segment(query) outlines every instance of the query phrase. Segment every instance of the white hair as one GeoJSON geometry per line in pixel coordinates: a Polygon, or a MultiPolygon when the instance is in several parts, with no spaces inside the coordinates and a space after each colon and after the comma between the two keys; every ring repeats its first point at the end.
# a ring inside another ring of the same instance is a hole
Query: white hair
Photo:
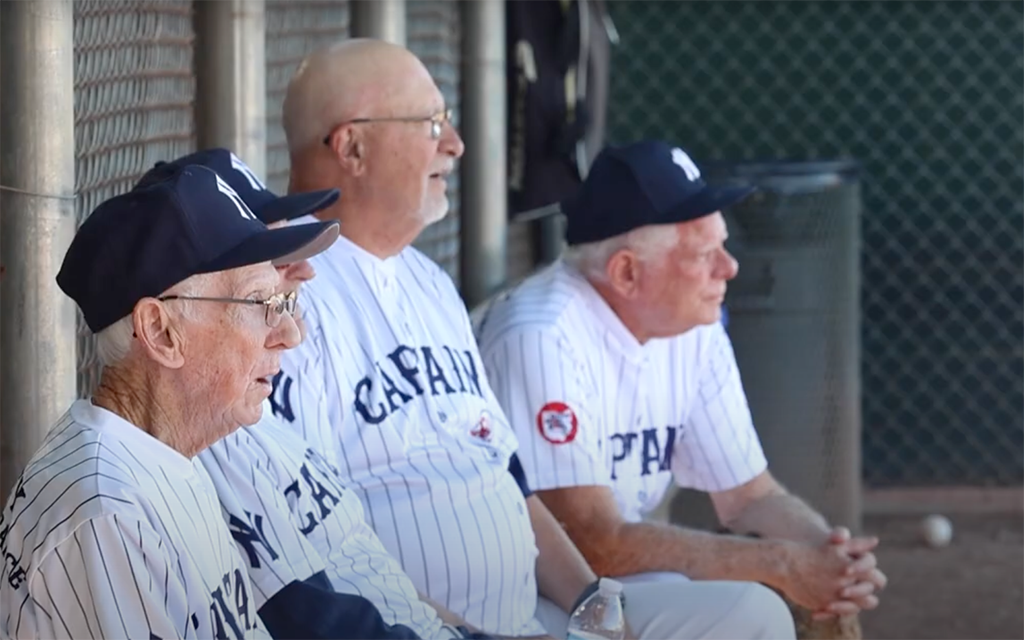
{"type": "Polygon", "coordinates": [[[566,248],[563,254],[563,261],[572,266],[589,279],[605,282],[608,278],[606,269],[608,261],[617,252],[624,249],[632,250],[642,264],[659,261],[679,241],[679,231],[677,225],[647,225],[632,230],[626,233],[601,241],[582,244],[566,248]]]}
{"type": "Polygon", "coordinates": [[[132,315],[128,314],[95,335],[95,348],[98,361],[103,367],[116,365],[126,358],[130,349],[134,331],[132,315]]]}
{"type": "MultiPolygon", "coordinates": [[[[129,355],[134,335],[133,315],[129,314],[95,334],[95,346],[97,358],[103,367],[113,366],[121,363],[129,355]]],[[[172,287],[165,294],[170,295],[195,296],[203,294],[217,274],[211,273],[192,276],[172,287]]],[[[191,301],[185,300],[178,303],[177,311],[179,316],[188,319],[194,319],[194,306],[191,301]]]]}

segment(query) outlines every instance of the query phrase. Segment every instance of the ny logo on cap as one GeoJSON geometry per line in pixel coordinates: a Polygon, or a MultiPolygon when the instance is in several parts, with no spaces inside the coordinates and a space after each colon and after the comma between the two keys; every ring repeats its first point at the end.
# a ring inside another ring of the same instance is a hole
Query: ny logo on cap
{"type": "Polygon", "coordinates": [[[672,158],[673,162],[683,169],[687,177],[691,182],[700,178],[701,176],[699,169],[689,156],[681,148],[674,148],[672,151],[672,158]]]}
{"type": "Polygon", "coordinates": [[[235,205],[242,217],[251,220],[257,220],[256,216],[254,215],[241,198],[219,175],[215,174],[217,186],[218,190],[229,198],[235,205]]]}
{"type": "Polygon", "coordinates": [[[246,178],[254,190],[260,191],[264,191],[267,189],[264,183],[252,172],[251,168],[233,153],[230,154],[232,168],[238,171],[246,178]]]}

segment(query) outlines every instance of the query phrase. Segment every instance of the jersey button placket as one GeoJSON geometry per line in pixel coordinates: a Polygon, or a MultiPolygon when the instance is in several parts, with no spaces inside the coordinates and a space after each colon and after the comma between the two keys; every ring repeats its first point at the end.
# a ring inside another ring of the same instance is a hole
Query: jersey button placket
{"type": "MultiPolygon", "coordinates": [[[[638,414],[636,420],[637,427],[641,426],[645,419],[650,423],[650,416],[647,416],[649,404],[647,394],[647,390],[642,385],[639,394],[640,405],[638,414]]],[[[638,375],[638,385],[640,380],[643,380],[651,366],[650,356],[645,353],[640,361],[637,373],[638,375]]]]}
{"type": "Polygon", "coordinates": [[[414,337],[411,325],[409,320],[410,314],[402,298],[398,293],[398,289],[394,281],[394,277],[388,277],[389,287],[388,292],[394,302],[394,307],[397,311],[396,318],[399,321],[397,326],[406,342],[410,342],[414,337]]]}
{"type": "MultiPolygon", "coordinates": [[[[378,270],[375,274],[377,284],[377,288],[382,305],[388,315],[395,318],[388,323],[397,329],[401,330],[401,325],[394,322],[405,315],[402,312],[400,300],[397,295],[397,288],[395,284],[393,275],[384,271],[378,270]]],[[[408,334],[406,333],[402,338],[407,338],[408,334]]]]}

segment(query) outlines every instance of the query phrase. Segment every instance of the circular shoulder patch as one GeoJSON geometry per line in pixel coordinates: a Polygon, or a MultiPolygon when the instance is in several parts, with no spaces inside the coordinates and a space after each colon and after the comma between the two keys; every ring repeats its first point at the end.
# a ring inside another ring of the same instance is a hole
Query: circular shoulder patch
{"type": "Polygon", "coordinates": [[[563,444],[571,442],[576,437],[578,429],[578,421],[576,415],[568,405],[559,401],[555,401],[546,403],[539,411],[536,419],[538,431],[543,438],[553,444],[563,444]]]}

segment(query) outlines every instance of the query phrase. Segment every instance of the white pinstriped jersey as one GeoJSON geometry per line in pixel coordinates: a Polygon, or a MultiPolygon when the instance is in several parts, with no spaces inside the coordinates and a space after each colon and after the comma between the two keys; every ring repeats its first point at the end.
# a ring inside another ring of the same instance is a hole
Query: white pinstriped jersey
{"type": "Polygon", "coordinates": [[[22,474],[1,516],[0,543],[5,562],[0,581],[0,631],[5,638],[269,638],[259,619],[246,570],[223,521],[212,483],[197,459],[190,460],[109,411],[79,399],[51,431],[22,474]]]}
{"type": "Polygon", "coordinates": [[[680,486],[713,492],[736,487],[764,471],[767,464],[751,418],[730,341],[720,323],[698,327],[679,336],[639,343],[594,288],[572,268],[559,261],[496,300],[477,327],[482,355],[491,383],[521,441],[519,455],[532,490],[589,485],[611,486],[624,519],[635,522],[659,505],[673,477],[680,486]]]}
{"type": "Polygon", "coordinates": [[[342,486],[336,470],[318,453],[276,419],[267,402],[262,420],[221,440],[199,456],[213,480],[232,533],[248,565],[258,607],[293,580],[304,580],[316,572],[325,571],[337,591],[361,596],[374,603],[386,623],[406,625],[424,639],[441,636],[442,623],[435,610],[420,600],[414,586],[365,521],[363,508],[356,495],[342,486]]]}
{"type": "Polygon", "coordinates": [[[506,468],[518,444],[487,382],[465,307],[447,273],[412,247],[387,260],[379,260],[343,237],[311,261],[318,275],[302,289],[308,338],[298,347],[285,353],[272,400],[277,414],[325,452],[365,505],[368,522],[420,591],[481,629],[510,636],[544,632],[536,618],[535,540],[522,492],[506,468]]]}

